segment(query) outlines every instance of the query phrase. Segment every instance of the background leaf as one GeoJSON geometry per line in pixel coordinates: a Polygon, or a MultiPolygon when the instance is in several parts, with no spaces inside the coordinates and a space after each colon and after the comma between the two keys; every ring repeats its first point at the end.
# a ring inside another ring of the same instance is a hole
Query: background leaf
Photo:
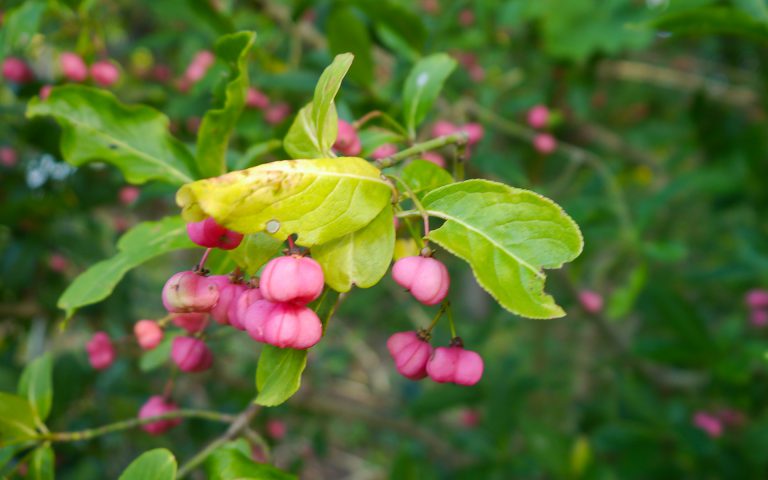
{"type": "Polygon", "coordinates": [[[155,257],[168,252],[188,248],[193,248],[197,246],[189,240],[186,230],[186,224],[179,216],[172,216],[156,222],[144,222],[134,227],[121,237],[117,245],[119,251],[116,255],[93,265],[74,280],[60,296],[57,305],[66,312],[66,317],[70,318],[79,307],[99,302],[109,296],[117,284],[128,271],[155,257]]]}
{"type": "Polygon", "coordinates": [[[768,41],[768,24],[763,18],[744,11],[722,6],[706,6],[699,8],[673,12],[658,18],[652,23],[655,28],[682,35],[713,35],[722,34],[742,36],[762,43],[768,41]]]}
{"type": "Polygon", "coordinates": [[[301,376],[306,366],[307,350],[299,350],[287,348],[283,349],[270,345],[265,344],[259,358],[256,375],[256,382],[258,393],[256,403],[263,406],[275,406],[284,402],[299,390],[301,382],[301,376]]]}
{"type": "Polygon", "coordinates": [[[176,476],[177,466],[176,460],[172,453],[166,449],[160,448],[148,451],[142,454],[129,465],[120,476],[118,480],[174,480],[176,476]]]}
{"type": "Polygon", "coordinates": [[[0,440],[9,443],[22,440],[35,438],[37,434],[35,430],[35,422],[32,408],[26,398],[3,392],[0,392],[0,440]]]}
{"type": "Polygon", "coordinates": [[[323,269],[326,284],[338,292],[348,292],[353,285],[362,288],[368,288],[374,286],[386,273],[392,260],[394,250],[395,234],[392,209],[387,207],[382,210],[369,224],[357,231],[327,243],[316,246],[312,250],[312,257],[319,262],[323,269]]]}
{"type": "Polygon", "coordinates": [[[298,234],[297,244],[309,247],[335,239],[357,230],[368,224],[390,201],[391,192],[388,183],[381,179],[380,171],[364,160],[352,157],[330,159],[279,161],[209,179],[199,181],[183,186],[177,194],[177,202],[183,209],[183,216],[191,222],[211,215],[221,224],[236,231],[248,234],[266,230],[282,241],[292,234],[298,234]],[[268,228],[268,222],[280,228],[274,233],[268,228]]]}
{"type": "Polygon", "coordinates": [[[52,372],[52,356],[49,352],[38,357],[28,364],[23,371],[19,380],[18,391],[19,395],[27,398],[32,409],[33,414],[41,423],[45,421],[50,411],[53,397],[52,372]]]}
{"type": "Polygon", "coordinates": [[[266,480],[291,480],[296,478],[295,476],[284,472],[273,466],[253,461],[245,452],[251,449],[245,440],[241,439],[226,444],[216,450],[206,459],[205,468],[208,480],[230,480],[243,479],[266,480]]]}
{"type": "Polygon", "coordinates": [[[247,63],[248,55],[255,41],[256,34],[252,32],[239,32],[221,37],[216,43],[215,50],[217,58],[228,66],[230,79],[226,86],[224,103],[220,108],[208,110],[203,118],[198,133],[196,157],[198,167],[203,177],[210,177],[223,174],[226,170],[226,155],[230,137],[245,105],[249,81],[247,63]]]}
{"type": "Polygon", "coordinates": [[[76,166],[93,161],[103,161],[113,164],[120,169],[127,180],[132,183],[140,184],[150,180],[158,180],[176,185],[189,182],[197,177],[192,156],[184,145],[168,133],[168,117],[151,108],[143,105],[130,106],[120,103],[114,95],[103,90],[77,85],[67,85],[53,88],[47,100],[41,101],[38,97],[30,100],[27,110],[27,117],[53,116],[62,127],[61,150],[65,160],[76,166]]]}
{"type": "Polygon", "coordinates": [[[328,42],[330,51],[335,54],[350,52],[354,55],[354,62],[349,70],[349,78],[363,85],[369,85],[373,83],[374,75],[374,65],[372,53],[372,44],[367,26],[359,17],[349,5],[336,4],[327,19],[328,42]]]}
{"type": "Polygon", "coordinates": [[[23,48],[29,45],[32,37],[38,30],[42,18],[47,8],[47,3],[43,0],[27,0],[5,13],[0,31],[0,60],[14,50],[23,48]]]}
{"type": "Polygon", "coordinates": [[[582,250],[583,242],[578,226],[557,204],[535,193],[484,180],[471,180],[442,187],[433,191],[424,198],[423,203],[429,214],[446,220],[442,226],[430,233],[429,238],[469,263],[479,283],[506,309],[519,315],[532,318],[552,318],[565,315],[563,310],[555,304],[553,298],[543,292],[545,277],[542,268],[557,268],[577,257],[582,250]]]}
{"type": "Polygon", "coordinates": [[[29,474],[27,478],[33,480],[53,480],[55,477],[55,460],[53,448],[48,444],[45,445],[38,447],[33,453],[29,462],[29,474]]]}
{"type": "Polygon", "coordinates": [[[418,61],[411,70],[405,82],[403,93],[403,117],[409,134],[413,137],[418,126],[424,119],[436,100],[446,79],[456,67],[456,61],[446,54],[440,53],[426,57],[418,61]]]}

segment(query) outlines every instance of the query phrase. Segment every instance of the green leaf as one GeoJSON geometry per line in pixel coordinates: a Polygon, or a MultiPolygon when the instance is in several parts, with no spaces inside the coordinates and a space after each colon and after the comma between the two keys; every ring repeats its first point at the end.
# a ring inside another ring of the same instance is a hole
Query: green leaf
{"type": "Polygon", "coordinates": [[[107,298],[126,273],[137,266],[155,257],[171,251],[197,247],[188,239],[185,223],[179,216],[172,216],[156,222],[144,222],[135,226],[120,238],[117,245],[118,252],[115,256],[97,263],[81,274],[71,283],[58,300],[57,306],[65,311],[68,320],[78,308],[95,303],[107,298]]]}
{"type": "Polygon", "coordinates": [[[53,116],[62,127],[61,152],[66,161],[77,166],[93,161],[103,161],[113,164],[120,169],[129,182],[139,184],[153,179],[177,185],[189,182],[198,177],[194,167],[194,160],[185,146],[168,133],[168,117],[153,109],[142,105],[133,106],[120,103],[114,95],[104,90],[77,85],[67,85],[54,88],[47,100],[33,99],[28,104],[27,117],[53,116]]]}
{"type": "Polygon", "coordinates": [[[202,21],[206,23],[219,35],[223,35],[234,31],[235,27],[231,19],[215,7],[213,3],[205,1],[193,0],[186,0],[186,7],[202,21]]]}
{"type": "Polygon", "coordinates": [[[506,309],[519,315],[532,318],[556,318],[565,314],[549,295],[543,293],[545,278],[542,268],[557,268],[579,256],[583,246],[582,236],[576,223],[554,202],[533,192],[485,180],[470,180],[439,188],[425,196],[422,203],[430,215],[444,219],[446,223],[429,234],[429,239],[470,263],[478,282],[506,309]]]}
{"type": "Polygon", "coordinates": [[[374,78],[374,63],[372,53],[372,44],[367,27],[348,5],[336,4],[328,17],[326,29],[330,52],[336,54],[350,51],[354,56],[355,61],[349,71],[349,78],[363,85],[371,85],[374,78]]]}
{"type": "Polygon", "coordinates": [[[362,288],[368,288],[374,285],[386,274],[394,254],[395,234],[393,219],[393,212],[391,208],[384,208],[379,215],[363,228],[350,234],[327,243],[319,245],[312,249],[312,256],[322,266],[325,277],[325,281],[330,287],[339,292],[348,292],[353,285],[362,288]]]}
{"type": "Polygon", "coordinates": [[[413,138],[416,129],[426,116],[436,100],[445,81],[455,68],[457,62],[447,54],[439,53],[421,59],[411,70],[406,80],[403,95],[403,106],[404,120],[409,133],[413,138]]]}
{"type": "Polygon", "coordinates": [[[47,2],[43,0],[27,0],[15,8],[10,10],[5,13],[0,34],[0,58],[4,57],[15,50],[19,50],[28,46],[32,40],[32,36],[38,32],[42,17],[47,8],[47,2]]]}
{"type": "Polygon", "coordinates": [[[169,360],[172,347],[173,340],[177,335],[166,331],[163,340],[155,348],[142,353],[139,362],[139,367],[142,372],[145,372],[153,370],[159,367],[169,360]]]}
{"type": "Polygon", "coordinates": [[[230,256],[236,264],[244,269],[248,274],[253,275],[268,261],[279,253],[283,245],[283,242],[265,233],[261,232],[246,236],[238,247],[230,252],[230,256]]]}
{"type": "Polygon", "coordinates": [[[118,480],[174,480],[176,476],[177,466],[176,460],[172,453],[166,449],[160,448],[145,452],[132,462],[123,472],[118,480]]]}
{"type": "Polygon", "coordinates": [[[432,163],[424,160],[416,159],[407,165],[402,172],[402,179],[419,199],[430,191],[449,184],[453,182],[453,179],[447,171],[432,163]]]}
{"type": "Polygon", "coordinates": [[[196,156],[198,167],[203,177],[210,177],[226,173],[226,156],[229,139],[245,105],[249,81],[247,65],[248,54],[254,43],[256,34],[252,32],[239,32],[221,37],[216,44],[215,49],[216,55],[219,60],[226,64],[229,69],[230,80],[226,86],[225,99],[221,108],[209,110],[204,116],[198,134],[196,156]]]}
{"type": "Polygon", "coordinates": [[[313,100],[299,111],[290,128],[283,142],[284,148],[292,158],[320,158],[333,156],[331,149],[336,139],[338,126],[338,120],[334,100],[343,79],[350,67],[354,57],[350,54],[342,54],[336,56],[331,65],[324,70],[315,88],[313,100]]]}
{"type": "Polygon", "coordinates": [[[739,9],[751,15],[755,18],[763,22],[768,22],[768,6],[764,0],[735,0],[734,3],[739,9]]]}
{"type": "Polygon", "coordinates": [[[273,406],[280,405],[298,391],[301,383],[301,375],[306,366],[307,350],[299,350],[287,348],[283,349],[270,345],[264,345],[258,363],[256,375],[256,382],[258,393],[255,403],[264,406],[273,406]]]}
{"type": "Polygon", "coordinates": [[[681,35],[718,35],[722,34],[742,36],[762,43],[768,41],[768,23],[753,15],[733,8],[717,6],[706,6],[699,8],[670,13],[655,20],[652,24],[655,28],[681,35]]]}
{"type": "Polygon", "coordinates": [[[238,479],[267,480],[292,480],[297,478],[273,466],[256,462],[243,453],[243,447],[247,447],[247,443],[242,438],[238,441],[228,442],[214,451],[206,460],[205,467],[208,480],[234,480],[238,479]]]}
{"type": "Polygon", "coordinates": [[[28,399],[34,416],[41,424],[45,421],[50,411],[53,396],[52,375],[52,357],[50,353],[47,353],[38,357],[26,366],[20,378],[18,388],[18,394],[28,399]]]}
{"type": "Polygon", "coordinates": [[[27,478],[34,480],[54,480],[55,464],[54,452],[52,448],[49,444],[45,444],[34,451],[29,462],[29,474],[27,478]]]}
{"type": "Polygon", "coordinates": [[[411,10],[392,1],[376,0],[356,0],[356,4],[365,11],[367,15],[375,24],[379,33],[383,29],[400,38],[402,43],[407,44],[408,49],[416,53],[421,52],[427,37],[427,30],[421,18],[411,10]]]}
{"type": "Polygon", "coordinates": [[[341,237],[364,227],[389,203],[391,195],[390,185],[382,178],[379,170],[363,159],[352,157],[330,159],[278,161],[185,185],[178,191],[176,199],[187,221],[195,221],[210,216],[227,228],[247,234],[266,231],[282,241],[292,234],[298,234],[297,244],[309,247],[341,237]]]}
{"type": "Polygon", "coordinates": [[[0,391],[0,441],[7,443],[32,439],[36,437],[34,414],[31,406],[28,400],[22,397],[0,391]]]}

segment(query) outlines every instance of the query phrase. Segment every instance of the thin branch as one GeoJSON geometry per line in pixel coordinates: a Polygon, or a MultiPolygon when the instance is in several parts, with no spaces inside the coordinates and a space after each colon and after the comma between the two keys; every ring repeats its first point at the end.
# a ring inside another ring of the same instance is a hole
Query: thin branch
{"type": "Polygon", "coordinates": [[[464,131],[440,137],[416,144],[392,155],[375,161],[374,165],[379,168],[385,168],[393,166],[409,158],[428,151],[433,150],[449,145],[462,145],[466,144],[468,137],[464,131]]]}

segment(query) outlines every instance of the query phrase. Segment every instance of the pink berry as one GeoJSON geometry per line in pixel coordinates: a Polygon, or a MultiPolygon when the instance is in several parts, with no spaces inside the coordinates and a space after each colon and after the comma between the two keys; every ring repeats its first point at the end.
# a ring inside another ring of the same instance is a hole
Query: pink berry
{"type": "Polygon", "coordinates": [[[260,290],[265,299],[275,302],[291,302],[299,304],[307,304],[318,298],[322,292],[324,284],[324,277],[322,269],[319,263],[311,258],[294,255],[280,257],[270,260],[264,268],[260,281],[260,290]]]}
{"type": "Polygon", "coordinates": [[[274,303],[262,300],[251,305],[246,314],[246,326],[250,335],[259,341],[281,348],[307,349],[319,342],[322,336],[322,323],[314,311],[304,306],[290,303],[274,303]]]}
{"type": "Polygon", "coordinates": [[[34,77],[34,75],[32,71],[25,61],[15,57],[8,57],[3,61],[2,68],[2,73],[3,77],[12,82],[20,84],[26,83],[32,81],[34,77]]]}
{"type": "Polygon", "coordinates": [[[449,122],[441,120],[436,122],[432,127],[432,136],[437,137],[446,136],[455,133],[458,129],[455,125],[449,122]]]}
{"type": "Polygon", "coordinates": [[[264,109],[268,107],[270,103],[267,95],[260,91],[250,86],[247,91],[246,106],[250,108],[260,109],[264,109]]]}
{"type": "Polygon", "coordinates": [[[165,83],[169,81],[172,76],[172,72],[169,66],[162,64],[158,64],[153,67],[151,71],[151,77],[155,80],[161,83],[165,83]]]}
{"type": "Polygon", "coordinates": [[[195,56],[187,68],[184,74],[185,79],[192,83],[196,82],[203,78],[215,61],[215,55],[209,51],[200,51],[195,56]]]}
{"type": "Polygon", "coordinates": [[[157,322],[150,320],[140,320],[135,324],[133,329],[137,342],[142,349],[147,350],[153,349],[159,345],[164,336],[163,329],[159,326],[157,322]]]}
{"type": "Polygon", "coordinates": [[[231,250],[240,245],[244,235],[225,228],[218,224],[211,216],[204,220],[187,224],[187,231],[190,238],[193,242],[201,246],[211,248],[219,248],[225,250],[231,250]]]}
{"type": "Polygon", "coordinates": [[[204,342],[198,338],[181,336],[174,338],[172,343],[171,356],[172,360],[176,363],[180,370],[186,372],[200,372],[209,369],[213,362],[213,356],[211,352],[204,342]]]}
{"type": "Polygon", "coordinates": [[[356,156],[360,154],[362,148],[359,137],[355,128],[349,123],[340,119],[338,122],[338,132],[336,141],[333,146],[334,149],[341,154],[347,156],[356,156]]]}
{"type": "Polygon", "coordinates": [[[291,109],[290,105],[284,102],[279,102],[279,103],[270,105],[264,112],[264,117],[265,121],[271,125],[277,125],[283,122],[291,113],[291,109]]]}
{"type": "Polygon", "coordinates": [[[746,293],[745,298],[745,302],[748,307],[752,309],[768,308],[768,290],[760,289],[752,289],[746,293]]]}
{"type": "Polygon", "coordinates": [[[175,313],[171,314],[171,319],[174,324],[175,325],[185,330],[191,334],[197,333],[205,329],[209,318],[208,313],[192,312],[186,313],[175,313]]]}
{"type": "Polygon", "coordinates": [[[768,323],[768,310],[760,309],[755,309],[750,312],[750,323],[755,327],[760,328],[765,327],[768,323]]]}
{"type": "Polygon", "coordinates": [[[466,133],[468,138],[468,144],[473,145],[479,142],[483,138],[484,134],[484,130],[483,126],[478,123],[468,123],[459,128],[460,130],[466,133]]]}
{"type": "MultiPolygon", "coordinates": [[[[141,419],[153,417],[173,412],[178,410],[178,406],[170,400],[166,400],[161,396],[157,395],[149,398],[140,409],[138,416],[141,419]]],[[[156,421],[142,425],[142,429],[152,435],[159,435],[181,423],[181,418],[156,421]]]]}
{"type": "Polygon", "coordinates": [[[557,142],[555,138],[551,135],[547,133],[539,133],[534,137],[533,144],[535,150],[542,154],[547,155],[551,154],[556,150],[557,146],[557,142]]]}
{"type": "Polygon", "coordinates": [[[459,345],[455,345],[447,347],[439,347],[435,349],[426,366],[427,373],[431,379],[439,383],[455,383],[459,385],[471,386],[477,383],[481,379],[484,367],[483,361],[480,355],[473,351],[467,350],[459,345]]]}
{"type": "Polygon", "coordinates": [[[266,430],[268,435],[272,438],[276,440],[280,440],[284,438],[286,434],[287,429],[285,424],[282,420],[271,419],[266,422],[266,430]]]}
{"type": "Polygon", "coordinates": [[[251,305],[264,298],[259,288],[247,288],[239,294],[235,300],[230,302],[230,306],[227,313],[229,324],[235,328],[241,330],[246,330],[246,312],[251,305]]]}
{"type": "Polygon", "coordinates": [[[225,284],[219,286],[219,300],[210,313],[216,322],[222,325],[229,325],[230,321],[229,316],[230,308],[237,300],[241,293],[242,293],[248,289],[246,285],[238,283],[230,283],[229,281],[225,284]]]}
{"type": "Polygon", "coordinates": [[[596,292],[589,290],[582,290],[579,294],[579,301],[583,309],[588,313],[592,314],[596,314],[602,311],[604,302],[602,295],[596,292]]]}
{"type": "Polygon", "coordinates": [[[16,165],[18,161],[18,156],[16,150],[10,147],[0,147],[0,163],[7,167],[12,167],[16,165]]]}
{"type": "Polygon", "coordinates": [[[421,158],[438,166],[444,169],[446,164],[444,158],[440,154],[433,152],[430,151],[422,153],[421,158]]]}
{"type": "Polygon", "coordinates": [[[721,436],[723,432],[723,426],[720,420],[715,416],[703,411],[699,411],[694,414],[693,421],[694,426],[705,432],[705,433],[712,438],[717,438],[721,436]]]}
{"type": "Polygon", "coordinates": [[[52,271],[59,273],[64,273],[68,269],[70,265],[70,261],[67,257],[63,255],[58,253],[53,253],[49,258],[49,266],[52,271]]]}
{"type": "Polygon", "coordinates": [[[390,156],[397,152],[397,147],[393,144],[384,144],[375,149],[371,154],[372,159],[376,160],[390,156]]]}
{"type": "Polygon", "coordinates": [[[528,111],[527,118],[528,123],[532,128],[539,129],[546,127],[549,121],[550,114],[549,109],[545,106],[540,104],[533,107],[528,111]]]}
{"type": "Polygon", "coordinates": [[[481,418],[480,414],[476,409],[466,408],[461,411],[460,421],[463,426],[467,428],[474,428],[478,426],[481,418]]]}
{"type": "Polygon", "coordinates": [[[428,342],[418,333],[414,331],[407,331],[393,334],[387,341],[387,348],[395,363],[397,371],[403,376],[412,380],[418,380],[427,376],[426,365],[432,353],[432,348],[428,342]]]}
{"type": "Polygon", "coordinates": [[[727,427],[737,427],[742,426],[746,422],[746,418],[744,414],[737,410],[729,408],[725,408],[717,411],[713,414],[727,427]]]}
{"type": "Polygon", "coordinates": [[[53,86],[51,85],[44,85],[40,88],[39,95],[40,99],[44,101],[48,99],[53,88],[53,86]]]}
{"type": "Polygon", "coordinates": [[[59,60],[62,74],[69,80],[75,82],[82,82],[88,77],[88,69],[82,57],[74,53],[66,52],[60,55],[59,60]]]}
{"type": "Polygon", "coordinates": [[[412,256],[402,258],[395,263],[392,270],[392,274],[394,281],[410,292],[420,302],[426,305],[434,305],[440,303],[447,295],[450,284],[450,279],[446,266],[432,257],[412,256]]]}
{"type": "Polygon", "coordinates": [[[112,62],[107,60],[103,60],[94,63],[90,69],[91,76],[96,84],[105,87],[111,86],[118,82],[120,77],[120,71],[116,65],[112,62]]]}
{"type": "Polygon", "coordinates": [[[207,277],[191,271],[183,271],[173,275],[166,283],[162,292],[162,298],[163,304],[168,312],[174,313],[195,312],[208,312],[214,307],[218,300],[219,293],[216,284],[207,277]]]}
{"type": "Polygon", "coordinates": [[[97,332],[92,337],[86,346],[86,348],[91,366],[95,369],[102,370],[107,368],[112,365],[116,357],[116,351],[108,334],[104,332],[97,332]]]}
{"type": "Polygon", "coordinates": [[[462,9],[459,14],[459,23],[464,27],[469,27],[474,24],[475,20],[474,12],[470,9],[462,9]]]}
{"type": "Polygon", "coordinates": [[[475,64],[468,67],[468,72],[471,79],[475,82],[482,82],[485,78],[485,69],[481,65],[475,64]]]}
{"type": "Polygon", "coordinates": [[[140,195],[140,189],[134,186],[125,186],[120,189],[118,193],[118,197],[121,204],[125,205],[129,205],[133,203],[137,200],[140,195]]]}

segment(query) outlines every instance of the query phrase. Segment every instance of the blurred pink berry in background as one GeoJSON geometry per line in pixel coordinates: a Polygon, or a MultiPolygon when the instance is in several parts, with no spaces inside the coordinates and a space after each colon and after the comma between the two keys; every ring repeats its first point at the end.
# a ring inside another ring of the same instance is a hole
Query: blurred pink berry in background
{"type": "Polygon", "coordinates": [[[119,190],[118,195],[119,200],[121,204],[125,205],[129,205],[133,203],[137,200],[140,195],[140,188],[133,186],[124,186],[119,190]]]}
{"type": "Polygon", "coordinates": [[[750,312],[750,323],[755,327],[760,328],[765,327],[768,323],[768,310],[760,309],[755,309],[750,312]]]}
{"type": "Polygon", "coordinates": [[[463,9],[459,14],[458,20],[461,25],[465,27],[469,27],[474,24],[475,20],[474,12],[469,9],[463,9]]]}
{"type": "Polygon", "coordinates": [[[287,432],[286,424],[283,421],[275,419],[269,419],[266,424],[266,430],[268,435],[275,440],[280,440],[284,438],[287,432]]]}
{"type": "Polygon", "coordinates": [[[604,301],[602,295],[594,291],[588,290],[582,290],[579,294],[579,301],[583,309],[587,312],[591,314],[595,314],[601,312],[603,308],[604,301]]]}
{"type": "Polygon", "coordinates": [[[63,273],[69,268],[70,264],[69,260],[63,255],[58,253],[54,253],[49,257],[49,261],[48,263],[51,270],[58,273],[63,273]]]}
{"type": "Polygon", "coordinates": [[[86,350],[88,354],[90,364],[94,369],[101,370],[105,369],[112,365],[112,364],[116,358],[116,351],[109,336],[106,332],[101,331],[96,333],[95,333],[86,345],[86,350]]]}
{"type": "Polygon", "coordinates": [[[53,87],[52,85],[43,85],[40,90],[39,92],[39,96],[41,100],[45,100],[49,97],[53,87]]]}
{"type": "Polygon", "coordinates": [[[485,69],[478,64],[468,67],[468,73],[471,79],[475,82],[482,82],[485,78],[485,69]]]}
{"type": "Polygon", "coordinates": [[[527,118],[528,124],[533,128],[540,129],[546,127],[548,123],[549,119],[549,109],[545,106],[540,104],[533,107],[528,111],[527,118]]]}
{"type": "Polygon", "coordinates": [[[190,373],[203,371],[208,369],[212,366],[213,360],[213,356],[211,351],[203,341],[197,338],[181,336],[173,339],[171,353],[171,358],[181,371],[190,373]]]}
{"type": "Polygon", "coordinates": [[[353,125],[343,120],[339,119],[338,124],[338,132],[336,141],[333,146],[334,150],[343,155],[348,156],[357,156],[362,149],[360,140],[357,131],[353,125]]]}
{"type": "Polygon", "coordinates": [[[18,161],[18,156],[15,149],[5,146],[0,148],[0,164],[1,164],[7,167],[12,167],[16,165],[18,161]]]}
{"type": "MultiPolygon", "coordinates": [[[[140,419],[148,418],[165,414],[178,410],[177,405],[169,400],[166,400],[160,395],[150,397],[141,408],[138,415],[140,419]]],[[[152,435],[159,435],[181,423],[181,418],[162,420],[143,425],[142,429],[152,435]]]]}
{"type": "Polygon", "coordinates": [[[201,331],[206,327],[209,318],[207,313],[193,312],[189,312],[187,313],[175,313],[171,314],[171,317],[173,324],[187,331],[188,333],[193,334],[201,331]]]}
{"type": "Polygon", "coordinates": [[[105,87],[111,86],[118,82],[120,75],[120,71],[116,65],[112,61],[106,60],[103,60],[96,62],[91,66],[90,71],[91,76],[96,84],[105,87]]]}
{"type": "Polygon", "coordinates": [[[190,82],[195,83],[204,77],[208,70],[213,64],[215,61],[215,55],[209,51],[205,50],[197,53],[194,57],[184,73],[184,78],[190,82]]]}
{"type": "Polygon", "coordinates": [[[467,428],[474,428],[478,426],[480,422],[480,413],[475,409],[470,408],[466,408],[461,411],[460,416],[460,421],[463,426],[467,428]]]}
{"type": "Polygon", "coordinates": [[[152,67],[151,74],[151,78],[161,83],[165,83],[171,80],[172,74],[170,67],[164,64],[158,64],[152,67]]]}
{"type": "Polygon", "coordinates": [[[25,61],[15,57],[8,57],[3,61],[2,68],[2,73],[3,77],[12,82],[20,84],[26,83],[34,79],[34,74],[25,61]]]}
{"type": "Polygon", "coordinates": [[[463,131],[467,134],[468,140],[469,145],[473,145],[479,142],[484,136],[484,129],[481,124],[472,122],[459,127],[459,130],[463,131]]]}
{"type": "Polygon", "coordinates": [[[375,160],[381,159],[392,155],[397,152],[397,147],[393,144],[383,144],[374,150],[371,154],[371,158],[375,160]]]}
{"type": "Polygon", "coordinates": [[[88,77],[88,69],[82,57],[72,52],[65,52],[60,55],[59,60],[61,71],[65,78],[73,82],[82,82],[88,77]]]}
{"type": "Polygon", "coordinates": [[[265,121],[271,125],[276,125],[282,123],[291,113],[291,109],[290,105],[284,102],[279,102],[279,103],[270,105],[264,112],[264,117],[265,121]]]}
{"type": "Polygon", "coordinates": [[[533,141],[533,145],[536,151],[542,154],[546,155],[550,154],[555,151],[557,147],[557,143],[555,138],[551,135],[547,133],[540,133],[535,136],[533,141]]]}
{"type": "Polygon", "coordinates": [[[148,350],[153,349],[160,344],[164,336],[163,330],[154,320],[139,320],[134,326],[134,334],[139,345],[144,350],[148,350]]]}
{"type": "Polygon", "coordinates": [[[438,13],[440,9],[439,0],[422,0],[421,5],[422,9],[427,13],[434,14],[438,13]]]}
{"type": "Polygon", "coordinates": [[[719,438],[723,433],[723,426],[721,420],[715,416],[707,412],[699,411],[695,413],[692,421],[693,425],[703,431],[712,438],[719,438]]]}
{"type": "Polygon", "coordinates": [[[191,117],[186,120],[185,124],[186,128],[190,133],[195,134],[197,133],[201,124],[201,119],[198,117],[191,117]]]}
{"type": "Polygon", "coordinates": [[[458,127],[447,121],[441,120],[434,123],[432,127],[432,136],[436,137],[445,136],[455,133],[458,127]]]}
{"type": "Polygon", "coordinates": [[[445,168],[446,163],[444,158],[439,154],[435,152],[430,151],[422,153],[421,158],[424,160],[434,164],[442,168],[445,168]]]}
{"type": "Polygon", "coordinates": [[[768,290],[760,289],[752,289],[746,293],[745,298],[745,302],[748,307],[753,309],[764,308],[768,308],[768,290]]]}
{"type": "Polygon", "coordinates": [[[250,108],[260,109],[264,109],[268,107],[270,103],[267,95],[260,91],[250,86],[247,91],[246,106],[250,108]]]}
{"type": "Polygon", "coordinates": [[[737,410],[729,408],[724,408],[715,412],[715,416],[720,419],[723,424],[727,427],[739,427],[744,425],[746,421],[745,415],[741,412],[737,410]]]}

